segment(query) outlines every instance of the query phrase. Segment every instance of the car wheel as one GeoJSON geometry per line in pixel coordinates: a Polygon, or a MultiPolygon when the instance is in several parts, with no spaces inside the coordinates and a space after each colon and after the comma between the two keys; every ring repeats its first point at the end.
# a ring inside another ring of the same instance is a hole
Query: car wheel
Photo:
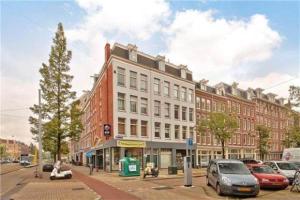
{"type": "Polygon", "coordinates": [[[223,195],[223,193],[219,184],[220,183],[217,183],[216,188],[217,194],[221,196],[223,195]]]}
{"type": "Polygon", "coordinates": [[[207,186],[211,186],[211,184],[209,182],[208,177],[206,177],[206,184],[207,186]]]}

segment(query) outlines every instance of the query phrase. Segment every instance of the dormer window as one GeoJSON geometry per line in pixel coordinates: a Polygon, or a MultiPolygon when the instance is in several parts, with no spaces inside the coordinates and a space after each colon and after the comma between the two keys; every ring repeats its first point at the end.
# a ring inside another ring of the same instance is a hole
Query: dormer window
{"type": "Polygon", "coordinates": [[[238,83],[237,82],[233,82],[232,87],[232,95],[236,95],[235,96],[239,93],[237,93],[238,88],[236,87],[238,87],[238,83]]]}
{"type": "Polygon", "coordinates": [[[136,62],[137,62],[137,46],[136,45],[128,44],[129,58],[129,60],[136,62]]]}
{"type": "Polygon", "coordinates": [[[180,65],[179,68],[180,66],[181,78],[186,79],[187,75],[186,76],[187,66],[185,65],[180,65]]]}
{"type": "Polygon", "coordinates": [[[200,89],[206,91],[207,86],[206,88],[206,86],[208,82],[208,80],[207,80],[204,79],[200,80],[199,84],[200,82],[200,89]]]}
{"type": "Polygon", "coordinates": [[[158,63],[159,70],[164,71],[165,71],[165,57],[163,56],[158,55],[156,58],[158,63]]]}

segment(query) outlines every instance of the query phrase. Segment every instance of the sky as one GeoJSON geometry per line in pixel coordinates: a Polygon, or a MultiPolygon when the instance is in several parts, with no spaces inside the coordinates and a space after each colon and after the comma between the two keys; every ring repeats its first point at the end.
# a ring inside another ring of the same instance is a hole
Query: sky
{"type": "Polygon", "coordinates": [[[30,112],[28,108],[38,102],[39,72],[42,62],[47,63],[54,34],[59,22],[63,23],[68,44],[68,49],[72,50],[71,73],[74,77],[73,88],[79,97],[83,90],[91,89],[93,80],[90,76],[100,71],[104,58],[104,46],[106,42],[112,43],[117,42],[127,45],[129,43],[138,45],[138,50],[153,55],[163,55],[171,62],[177,65],[184,64],[192,71],[195,82],[206,78],[212,86],[222,81],[230,84],[235,81],[243,89],[260,87],[265,89],[265,93],[273,92],[280,97],[288,98],[288,89],[290,85],[300,85],[299,40],[300,30],[299,1],[259,0],[222,0],[216,1],[204,0],[182,1],[176,0],[131,0],[123,1],[109,0],[41,1],[1,1],[1,106],[0,110],[1,128],[1,138],[14,138],[29,144],[32,140],[28,119],[30,112]]]}

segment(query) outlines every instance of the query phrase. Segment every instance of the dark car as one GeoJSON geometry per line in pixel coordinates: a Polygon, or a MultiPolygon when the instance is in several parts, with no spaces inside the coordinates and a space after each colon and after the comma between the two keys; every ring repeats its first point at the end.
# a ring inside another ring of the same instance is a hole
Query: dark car
{"type": "Polygon", "coordinates": [[[53,168],[54,168],[53,164],[47,163],[49,164],[44,164],[43,167],[43,172],[52,172],[53,168]]]}

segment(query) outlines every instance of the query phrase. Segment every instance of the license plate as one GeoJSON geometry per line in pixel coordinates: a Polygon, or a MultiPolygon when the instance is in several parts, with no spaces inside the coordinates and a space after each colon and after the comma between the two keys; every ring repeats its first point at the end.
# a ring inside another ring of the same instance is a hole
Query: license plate
{"type": "Polygon", "coordinates": [[[242,188],[238,188],[239,191],[244,192],[250,192],[251,190],[251,188],[244,187],[242,188]]]}

